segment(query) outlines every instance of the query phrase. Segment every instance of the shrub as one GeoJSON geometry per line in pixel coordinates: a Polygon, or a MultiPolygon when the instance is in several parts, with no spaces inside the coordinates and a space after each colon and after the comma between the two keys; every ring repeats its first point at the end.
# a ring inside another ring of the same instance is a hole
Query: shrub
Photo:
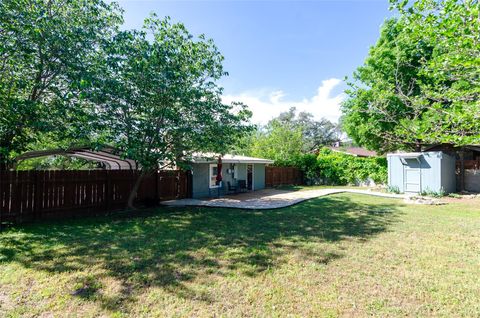
{"type": "Polygon", "coordinates": [[[422,190],[419,194],[422,196],[426,196],[438,198],[446,196],[446,192],[444,190],[442,186],[439,191],[434,191],[428,188],[424,190],[422,190]]]}
{"type": "Polygon", "coordinates": [[[387,177],[387,163],[386,158],[378,157],[368,158],[358,157],[338,152],[334,152],[327,148],[322,148],[318,155],[312,154],[308,154],[298,155],[287,160],[275,161],[275,165],[280,166],[293,166],[303,170],[306,185],[321,184],[335,185],[360,184],[372,181],[378,184],[382,184],[386,183],[387,177]]]}
{"type": "Polygon", "coordinates": [[[358,157],[338,152],[334,152],[327,148],[323,148],[319,153],[316,161],[320,171],[320,176],[326,184],[344,185],[349,184],[358,184],[367,182],[371,180],[376,183],[381,184],[386,183],[387,177],[387,162],[385,158],[378,157],[368,158],[358,157]]]}
{"type": "Polygon", "coordinates": [[[389,185],[388,187],[387,185],[387,192],[396,194],[400,194],[400,190],[398,186],[393,185],[389,185]]]}

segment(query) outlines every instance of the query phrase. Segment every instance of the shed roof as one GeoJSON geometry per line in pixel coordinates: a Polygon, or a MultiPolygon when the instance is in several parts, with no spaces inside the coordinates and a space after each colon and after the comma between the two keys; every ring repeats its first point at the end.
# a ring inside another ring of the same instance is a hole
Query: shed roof
{"type": "Polygon", "coordinates": [[[408,158],[406,159],[413,158],[417,158],[421,156],[422,156],[423,153],[421,152],[411,152],[407,153],[391,153],[386,155],[389,156],[397,156],[403,158],[408,158]]]}
{"type": "Polygon", "coordinates": [[[223,163],[251,163],[268,164],[272,164],[275,162],[269,159],[259,158],[244,156],[229,154],[222,155],[213,153],[197,153],[193,155],[192,162],[195,163],[213,163],[217,162],[219,156],[221,156],[223,163]]]}

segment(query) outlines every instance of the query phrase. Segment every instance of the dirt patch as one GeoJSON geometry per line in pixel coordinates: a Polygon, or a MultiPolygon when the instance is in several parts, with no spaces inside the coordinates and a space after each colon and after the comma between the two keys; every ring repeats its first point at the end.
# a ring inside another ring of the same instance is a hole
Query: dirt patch
{"type": "Polygon", "coordinates": [[[460,203],[465,204],[468,206],[476,207],[480,206],[480,195],[478,194],[470,194],[466,195],[460,195],[457,197],[451,197],[447,196],[441,199],[444,201],[448,203],[460,203]]]}

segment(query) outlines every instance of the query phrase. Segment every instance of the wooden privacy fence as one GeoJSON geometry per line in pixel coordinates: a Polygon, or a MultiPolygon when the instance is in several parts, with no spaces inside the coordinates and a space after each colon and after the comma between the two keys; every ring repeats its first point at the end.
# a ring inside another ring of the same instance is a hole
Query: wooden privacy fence
{"type": "MultiPolygon", "coordinates": [[[[82,171],[0,171],[0,223],[5,222],[17,223],[27,221],[74,216],[94,215],[125,208],[131,190],[140,172],[133,170],[86,170],[82,171]]],[[[188,171],[160,171],[145,177],[138,191],[137,202],[144,202],[148,204],[155,204],[160,200],[184,198],[189,196],[191,181],[191,175],[188,171]]]]}
{"type": "Polygon", "coordinates": [[[265,183],[266,187],[272,187],[282,185],[299,185],[303,184],[303,174],[301,170],[297,168],[293,167],[283,167],[267,166],[265,172],[265,183]]]}

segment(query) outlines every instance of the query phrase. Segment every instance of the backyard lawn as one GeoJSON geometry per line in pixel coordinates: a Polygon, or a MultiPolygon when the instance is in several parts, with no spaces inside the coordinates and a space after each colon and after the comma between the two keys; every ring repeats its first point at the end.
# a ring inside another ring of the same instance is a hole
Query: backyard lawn
{"type": "Polygon", "coordinates": [[[0,317],[99,316],[115,317],[170,316],[254,316],[258,317],[293,316],[305,317],[368,316],[480,316],[480,199],[457,200],[442,206],[405,205],[401,200],[387,199],[356,194],[339,194],[307,201],[292,207],[276,210],[252,211],[199,208],[161,208],[135,217],[125,215],[46,223],[10,229],[0,233],[0,317]]]}

